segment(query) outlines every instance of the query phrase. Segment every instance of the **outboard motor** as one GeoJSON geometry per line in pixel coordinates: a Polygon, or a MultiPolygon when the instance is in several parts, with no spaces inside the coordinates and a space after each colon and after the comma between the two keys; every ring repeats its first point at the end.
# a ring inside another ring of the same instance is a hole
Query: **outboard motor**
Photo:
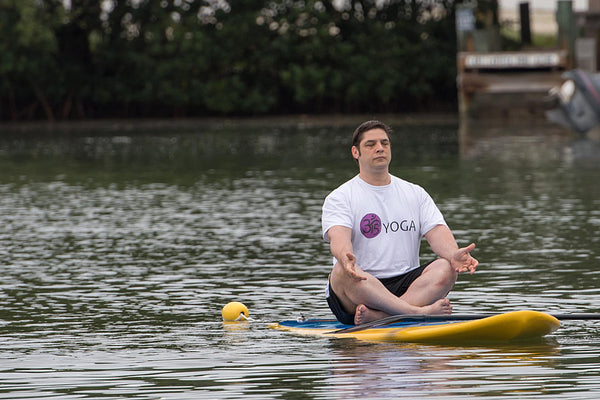
{"type": "Polygon", "coordinates": [[[564,73],[563,77],[566,81],[559,87],[555,87],[550,90],[550,96],[557,104],[557,108],[547,111],[546,116],[551,121],[583,134],[600,123],[600,74],[590,74],[582,70],[576,69],[564,73]]]}

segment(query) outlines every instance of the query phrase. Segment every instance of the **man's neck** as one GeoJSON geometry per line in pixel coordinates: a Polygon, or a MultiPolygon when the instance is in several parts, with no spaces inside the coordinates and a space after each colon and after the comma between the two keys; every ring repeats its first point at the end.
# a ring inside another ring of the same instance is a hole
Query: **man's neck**
{"type": "Polygon", "coordinates": [[[382,186],[387,185],[391,183],[391,176],[387,170],[375,173],[368,173],[364,171],[360,171],[359,176],[362,180],[371,185],[376,186],[382,186]]]}

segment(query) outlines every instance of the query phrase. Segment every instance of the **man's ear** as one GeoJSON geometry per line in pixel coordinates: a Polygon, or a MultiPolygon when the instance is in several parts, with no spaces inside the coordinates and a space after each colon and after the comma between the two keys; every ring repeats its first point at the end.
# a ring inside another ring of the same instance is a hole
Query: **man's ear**
{"type": "Polygon", "coordinates": [[[358,160],[359,156],[360,156],[360,152],[357,146],[352,146],[351,150],[353,158],[357,160],[358,160]]]}

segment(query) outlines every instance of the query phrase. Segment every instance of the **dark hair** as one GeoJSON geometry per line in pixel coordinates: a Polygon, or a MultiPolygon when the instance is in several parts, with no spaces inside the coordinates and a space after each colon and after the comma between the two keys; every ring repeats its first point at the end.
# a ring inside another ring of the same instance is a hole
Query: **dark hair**
{"type": "Polygon", "coordinates": [[[391,136],[392,130],[389,126],[382,122],[375,120],[371,120],[363,123],[357,127],[353,134],[352,139],[352,146],[356,146],[358,147],[363,137],[363,133],[375,129],[382,129],[386,134],[389,140],[391,140],[391,136]]]}

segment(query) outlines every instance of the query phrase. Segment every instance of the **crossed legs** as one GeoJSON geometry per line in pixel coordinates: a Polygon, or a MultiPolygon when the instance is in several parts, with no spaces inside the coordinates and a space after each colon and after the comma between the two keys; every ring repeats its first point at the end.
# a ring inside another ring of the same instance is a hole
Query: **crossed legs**
{"type": "Polygon", "coordinates": [[[366,280],[357,281],[350,278],[345,272],[340,264],[335,265],[330,276],[330,285],[346,311],[355,314],[354,324],[361,324],[390,315],[403,314],[450,314],[452,310],[449,300],[445,298],[456,282],[457,274],[446,259],[437,259],[428,265],[423,272],[409,287],[405,293],[398,297],[392,293],[375,277],[363,271],[367,278],[366,280]]]}

